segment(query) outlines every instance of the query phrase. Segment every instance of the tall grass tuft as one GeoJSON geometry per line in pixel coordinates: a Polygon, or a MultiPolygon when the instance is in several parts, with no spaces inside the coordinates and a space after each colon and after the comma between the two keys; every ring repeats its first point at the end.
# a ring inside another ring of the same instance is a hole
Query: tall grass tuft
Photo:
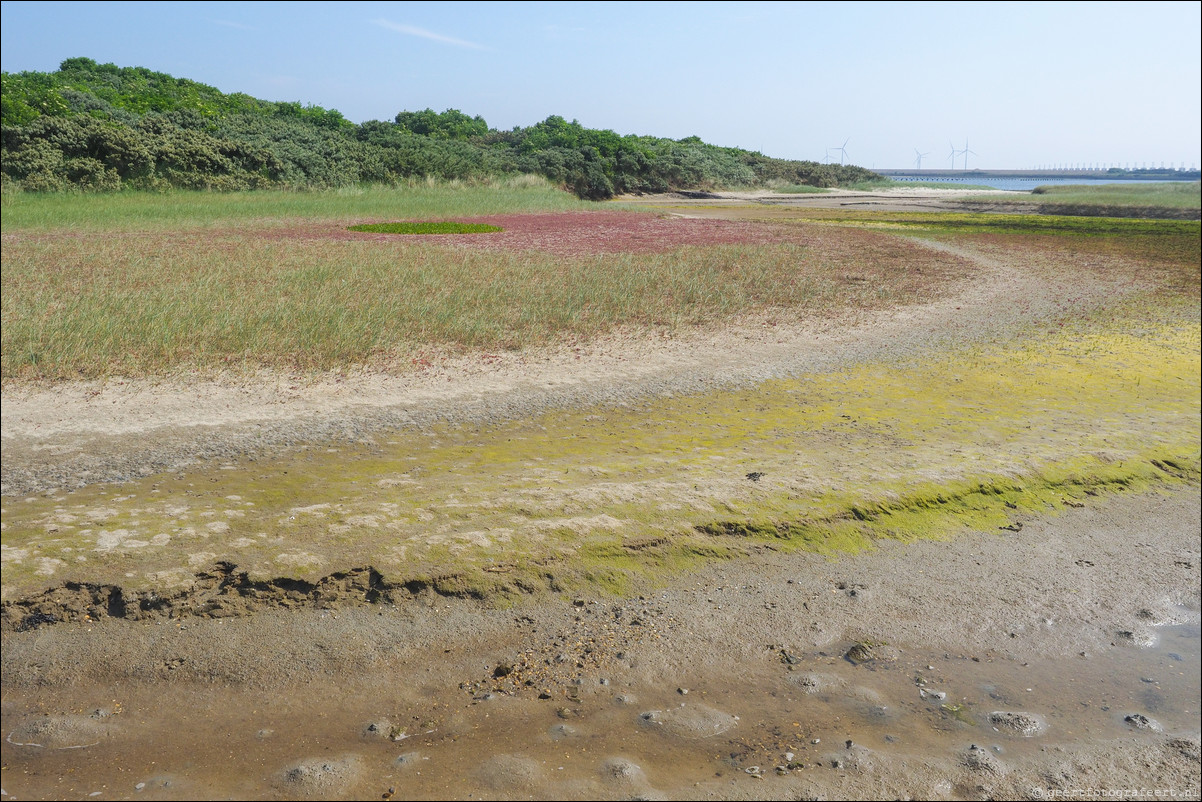
{"type": "Polygon", "coordinates": [[[1202,182],[1156,182],[1142,183],[1124,182],[1096,185],[1050,185],[1036,187],[1032,192],[1032,200],[1041,205],[1064,205],[1131,206],[1157,208],[1192,209],[1202,208],[1202,182]]]}

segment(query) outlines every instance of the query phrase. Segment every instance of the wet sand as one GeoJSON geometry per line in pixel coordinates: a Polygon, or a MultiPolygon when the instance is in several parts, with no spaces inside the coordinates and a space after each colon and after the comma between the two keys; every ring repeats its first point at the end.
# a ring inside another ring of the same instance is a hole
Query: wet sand
{"type": "Polygon", "coordinates": [[[328,610],[142,624],[111,619],[5,635],[3,720],[6,798],[241,798],[380,798],[391,791],[397,798],[765,798],[1048,798],[1058,791],[1117,788],[1172,789],[1181,798],[1197,798],[1199,783],[1199,498],[1189,490],[1165,495],[1122,495],[1026,524],[1020,532],[978,532],[947,542],[885,543],[875,551],[834,560],[772,551],[677,578],[636,598],[578,597],[500,610],[431,594],[406,608],[328,610]]]}

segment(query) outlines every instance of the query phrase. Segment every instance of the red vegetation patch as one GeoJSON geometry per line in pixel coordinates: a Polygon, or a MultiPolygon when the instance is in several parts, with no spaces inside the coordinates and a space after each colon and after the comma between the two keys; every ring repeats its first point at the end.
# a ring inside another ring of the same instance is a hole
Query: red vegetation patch
{"type": "Polygon", "coordinates": [[[613,211],[497,215],[468,218],[456,218],[456,222],[483,223],[499,226],[504,230],[500,233],[437,235],[399,235],[350,232],[342,226],[307,226],[303,228],[274,229],[263,234],[269,238],[328,239],[434,243],[469,249],[518,251],[533,250],[564,256],[575,256],[610,253],[637,253],[660,252],[687,245],[757,244],[781,241],[781,229],[756,223],[657,216],[645,213],[613,211]]]}

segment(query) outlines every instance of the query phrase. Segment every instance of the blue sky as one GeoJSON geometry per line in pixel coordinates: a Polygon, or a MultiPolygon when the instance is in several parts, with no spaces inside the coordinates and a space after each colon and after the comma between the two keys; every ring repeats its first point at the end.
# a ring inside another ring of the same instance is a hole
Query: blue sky
{"type": "Polygon", "coordinates": [[[844,142],[846,161],[874,168],[912,167],[921,151],[924,167],[948,167],[951,147],[970,147],[969,166],[996,169],[1062,165],[1198,165],[1202,160],[1201,3],[785,3],[247,2],[3,2],[0,6],[0,62],[5,72],[53,71],[64,58],[83,56],[124,66],[140,66],[270,100],[298,101],[337,109],[354,121],[392,118],[401,110],[456,108],[502,129],[530,125],[554,113],[594,128],[675,138],[696,135],[713,144],[742,147],[776,157],[839,161],[844,142]]]}

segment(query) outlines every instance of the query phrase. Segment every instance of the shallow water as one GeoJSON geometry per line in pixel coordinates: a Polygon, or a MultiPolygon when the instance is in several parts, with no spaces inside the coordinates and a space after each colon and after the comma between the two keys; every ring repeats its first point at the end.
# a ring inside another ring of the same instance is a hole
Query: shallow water
{"type": "Polygon", "coordinates": [[[962,765],[974,745],[976,760],[1013,768],[1086,743],[1198,734],[1200,629],[1193,623],[1147,628],[1155,644],[1141,647],[1141,632],[1095,655],[1024,662],[982,654],[933,654],[903,647],[896,660],[854,665],[842,656],[846,648],[804,654],[752,648],[737,677],[694,666],[687,675],[650,678],[635,656],[580,673],[578,684],[490,691],[487,675],[433,661],[422,670],[379,667],[352,677],[319,679],[283,692],[164,682],[97,688],[52,688],[3,694],[4,798],[389,798],[604,798],[780,795],[790,783],[855,783],[865,796],[890,796],[902,788],[921,796],[971,797],[971,789],[949,785],[939,768],[962,765]],[[1028,712],[1046,728],[1030,738],[990,722],[995,711],[1028,712]],[[1137,728],[1126,716],[1150,719],[1150,727],[1137,728]]]}
{"type": "Polygon", "coordinates": [[[904,174],[888,175],[890,179],[901,183],[928,182],[952,184],[961,183],[974,186],[985,186],[1000,190],[1029,191],[1038,186],[1068,185],[1097,186],[1108,184],[1121,184],[1125,186],[1143,186],[1152,184],[1175,183],[1192,183],[1194,180],[1180,179],[1117,179],[1112,177],[1084,178],[1080,177],[1066,178],[1024,176],[1003,176],[966,173],[963,177],[941,175],[936,177],[904,174]]]}

